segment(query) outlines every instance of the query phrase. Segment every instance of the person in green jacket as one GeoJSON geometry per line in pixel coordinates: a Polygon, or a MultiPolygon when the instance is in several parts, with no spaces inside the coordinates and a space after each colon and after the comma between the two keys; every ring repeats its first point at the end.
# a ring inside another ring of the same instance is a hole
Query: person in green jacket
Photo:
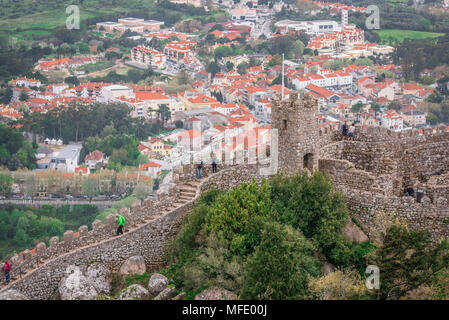
{"type": "Polygon", "coordinates": [[[117,235],[122,234],[123,234],[123,229],[125,222],[125,218],[123,216],[119,215],[115,216],[117,217],[117,222],[119,226],[118,227],[117,231],[117,235]]]}

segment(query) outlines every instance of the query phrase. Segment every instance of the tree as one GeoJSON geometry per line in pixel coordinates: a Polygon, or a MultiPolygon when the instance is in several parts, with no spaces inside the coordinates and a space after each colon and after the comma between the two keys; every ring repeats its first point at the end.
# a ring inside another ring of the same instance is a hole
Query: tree
{"type": "Polygon", "coordinates": [[[93,197],[99,194],[99,183],[98,179],[88,178],[86,179],[84,179],[82,183],[82,193],[87,196],[89,197],[89,202],[91,202],[93,197]]]}
{"type": "Polygon", "coordinates": [[[12,176],[8,174],[0,174],[0,194],[4,196],[7,196],[11,194],[12,188],[12,187],[14,180],[12,176]]]}
{"type": "Polygon", "coordinates": [[[349,266],[354,259],[353,253],[350,248],[348,243],[344,238],[341,231],[348,220],[348,211],[346,205],[344,196],[340,193],[333,190],[332,184],[328,178],[318,171],[315,171],[310,179],[306,174],[287,177],[280,175],[274,176],[270,181],[271,191],[274,210],[279,214],[279,221],[297,228],[302,231],[307,238],[314,238],[319,245],[322,251],[333,264],[344,267],[349,266]]]}
{"type": "Polygon", "coordinates": [[[275,54],[268,63],[269,66],[272,67],[278,65],[282,65],[282,56],[279,54],[275,54]]]}
{"type": "Polygon", "coordinates": [[[244,62],[240,63],[237,67],[237,72],[241,75],[245,74],[247,70],[247,69],[249,66],[247,62],[244,62]]]}
{"type": "Polygon", "coordinates": [[[215,49],[214,54],[214,56],[216,60],[220,60],[223,57],[232,56],[233,54],[233,50],[228,46],[224,45],[215,49]]]}
{"type": "Polygon", "coordinates": [[[177,120],[175,123],[176,128],[179,128],[177,129],[183,128],[183,122],[181,120],[177,120]]]}
{"type": "Polygon", "coordinates": [[[270,299],[278,300],[287,299],[304,299],[307,295],[308,284],[310,276],[317,276],[321,273],[318,265],[313,256],[316,249],[313,244],[304,237],[301,232],[289,227],[282,226],[278,223],[267,223],[262,232],[262,236],[260,244],[252,255],[248,258],[245,268],[244,284],[241,295],[243,299],[259,299],[263,300],[270,299]]]}
{"type": "Polygon", "coordinates": [[[232,62],[228,61],[227,63],[226,61],[226,67],[228,71],[233,70],[234,68],[234,64],[232,62]]]}
{"type": "Polygon", "coordinates": [[[161,104],[158,109],[157,112],[163,127],[165,127],[165,123],[171,118],[171,112],[167,105],[165,104],[161,104]]]}
{"type": "Polygon", "coordinates": [[[210,33],[211,32],[216,31],[214,30],[224,31],[224,28],[222,24],[216,23],[215,25],[210,28],[208,32],[210,33]]]}
{"type": "MultiPolygon", "coordinates": [[[[282,74],[279,74],[271,83],[271,85],[281,85],[282,83],[282,74]]],[[[284,84],[287,88],[289,82],[287,77],[284,74],[284,84]]]]}
{"type": "Polygon", "coordinates": [[[396,299],[401,297],[409,291],[417,288],[422,285],[429,285],[438,273],[446,268],[449,261],[449,244],[447,238],[437,243],[432,243],[431,235],[429,231],[425,230],[412,230],[396,225],[392,225],[387,231],[383,240],[383,245],[377,249],[370,259],[370,263],[377,265],[380,270],[381,285],[379,294],[381,299],[396,299]]]}
{"type": "Polygon", "coordinates": [[[21,229],[19,229],[16,233],[13,239],[15,243],[19,246],[27,246],[29,243],[30,239],[28,235],[25,230],[21,229]]]}
{"type": "Polygon", "coordinates": [[[216,74],[220,72],[221,71],[219,66],[217,62],[216,61],[212,61],[207,65],[206,70],[207,72],[211,73],[211,77],[214,78],[216,74]]]}
{"type": "Polygon", "coordinates": [[[22,164],[16,154],[14,154],[11,158],[8,163],[8,169],[11,171],[15,171],[21,167],[22,167],[22,164]]]}
{"type": "Polygon", "coordinates": [[[24,180],[24,185],[23,183],[24,190],[23,190],[25,195],[31,197],[31,198],[33,202],[35,195],[36,197],[37,187],[36,183],[35,174],[33,173],[29,174],[27,174],[24,180]]]}
{"type": "Polygon", "coordinates": [[[357,113],[361,111],[363,107],[364,106],[362,102],[359,102],[351,106],[351,112],[353,113],[357,113]]]}
{"type": "Polygon", "coordinates": [[[143,200],[145,200],[152,192],[152,188],[150,184],[146,183],[139,182],[134,188],[133,193],[140,201],[142,206],[143,200]]]}
{"type": "Polygon", "coordinates": [[[438,117],[431,113],[428,113],[426,117],[426,122],[430,125],[435,125],[439,123],[439,121],[438,117]]]}
{"type": "Polygon", "coordinates": [[[64,79],[64,82],[68,84],[72,84],[74,86],[78,86],[80,83],[79,79],[75,76],[69,76],[64,79]]]}
{"type": "Polygon", "coordinates": [[[85,54],[90,52],[90,48],[88,44],[84,42],[80,42],[78,45],[79,52],[82,54],[85,54]]]}
{"type": "Polygon", "coordinates": [[[27,92],[22,91],[19,97],[19,100],[22,101],[27,101],[29,100],[29,96],[27,92]]]}
{"type": "Polygon", "coordinates": [[[312,278],[309,283],[309,289],[312,299],[327,300],[353,300],[360,299],[368,295],[366,287],[359,274],[354,270],[337,270],[328,274],[318,278],[312,278]]]}
{"type": "Polygon", "coordinates": [[[268,205],[269,197],[269,186],[265,181],[259,189],[254,181],[252,184],[242,184],[230,191],[222,197],[218,198],[216,202],[211,205],[210,212],[206,218],[207,228],[207,232],[223,232],[225,239],[231,241],[231,250],[233,253],[244,254],[253,251],[254,244],[258,242],[258,235],[260,231],[260,224],[268,217],[269,209],[268,205]],[[253,203],[260,203],[254,207],[253,203]]]}

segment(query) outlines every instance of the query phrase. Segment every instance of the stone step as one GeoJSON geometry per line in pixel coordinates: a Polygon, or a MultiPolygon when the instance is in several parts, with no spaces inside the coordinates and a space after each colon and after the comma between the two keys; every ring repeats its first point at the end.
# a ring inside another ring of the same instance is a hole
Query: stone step
{"type": "Polygon", "coordinates": [[[196,194],[196,190],[180,190],[180,193],[183,194],[191,194],[195,195],[196,194]]]}
{"type": "Polygon", "coordinates": [[[190,186],[184,185],[180,187],[180,192],[186,191],[187,192],[196,192],[197,188],[190,186]]]}
{"type": "Polygon", "coordinates": [[[180,192],[179,197],[187,198],[191,199],[195,197],[196,194],[188,193],[181,193],[180,192]]]}

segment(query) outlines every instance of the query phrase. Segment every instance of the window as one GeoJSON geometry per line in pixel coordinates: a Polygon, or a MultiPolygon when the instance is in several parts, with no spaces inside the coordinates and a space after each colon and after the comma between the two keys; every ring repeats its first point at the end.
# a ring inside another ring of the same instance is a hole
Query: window
{"type": "Polygon", "coordinates": [[[282,129],[286,130],[287,128],[287,120],[283,119],[285,120],[283,120],[282,129]]]}

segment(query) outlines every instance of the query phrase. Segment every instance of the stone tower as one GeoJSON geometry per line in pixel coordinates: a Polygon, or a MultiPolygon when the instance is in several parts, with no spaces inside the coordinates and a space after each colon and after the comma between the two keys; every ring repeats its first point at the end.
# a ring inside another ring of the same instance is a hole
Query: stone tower
{"type": "Polygon", "coordinates": [[[298,172],[302,172],[303,168],[307,168],[311,173],[318,168],[319,144],[318,113],[318,105],[317,100],[308,94],[303,94],[300,100],[297,92],[291,92],[289,99],[282,100],[279,94],[273,99],[272,106],[272,128],[278,129],[278,161],[280,170],[285,171],[289,174],[293,174],[298,172]]]}

